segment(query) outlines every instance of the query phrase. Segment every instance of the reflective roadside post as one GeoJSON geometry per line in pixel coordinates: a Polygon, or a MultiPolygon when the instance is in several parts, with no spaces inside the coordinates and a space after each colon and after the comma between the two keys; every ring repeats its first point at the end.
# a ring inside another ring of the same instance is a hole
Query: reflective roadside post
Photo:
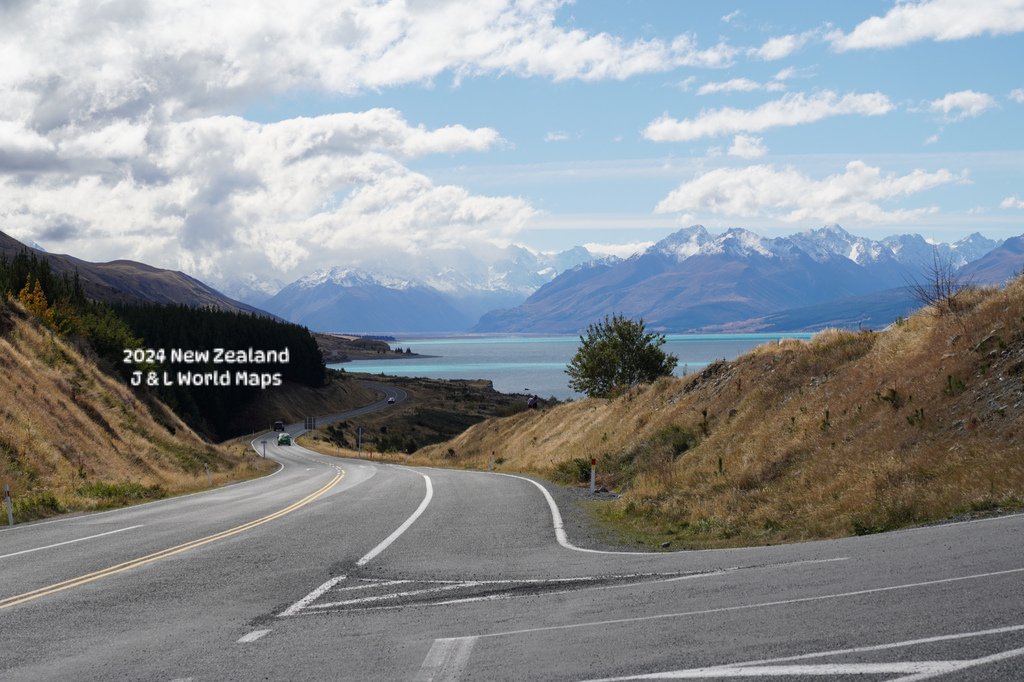
{"type": "Polygon", "coordinates": [[[591,460],[590,487],[590,493],[593,494],[595,493],[596,483],[596,458],[592,457],[591,460]]]}
{"type": "Polygon", "coordinates": [[[262,455],[265,459],[266,455],[266,449],[267,441],[268,440],[265,439],[261,440],[261,442],[263,451],[262,455]]]}
{"type": "Polygon", "coordinates": [[[8,522],[9,526],[14,526],[12,503],[10,492],[10,488],[9,484],[4,484],[4,496],[7,513],[8,522]]]}

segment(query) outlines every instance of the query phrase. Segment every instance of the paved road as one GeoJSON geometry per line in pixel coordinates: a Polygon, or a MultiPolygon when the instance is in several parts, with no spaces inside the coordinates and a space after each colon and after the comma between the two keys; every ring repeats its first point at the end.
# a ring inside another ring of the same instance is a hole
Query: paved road
{"type": "Polygon", "coordinates": [[[304,449],[268,444],[267,453],[283,464],[275,475],[256,481],[128,509],[0,530],[0,679],[295,680],[567,680],[632,679],[654,672],[677,678],[853,679],[1024,680],[1024,515],[872,536],[789,546],[648,555],[583,552],[560,534],[542,486],[528,479],[497,474],[412,468],[324,457],[304,449]]]}

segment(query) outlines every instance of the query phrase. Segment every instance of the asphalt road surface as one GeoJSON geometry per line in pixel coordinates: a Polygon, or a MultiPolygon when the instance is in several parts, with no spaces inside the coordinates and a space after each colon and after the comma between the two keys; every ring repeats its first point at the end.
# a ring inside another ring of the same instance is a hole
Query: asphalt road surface
{"type": "MultiPolygon", "coordinates": [[[[595,552],[575,547],[559,528],[558,513],[542,485],[525,478],[499,474],[414,468],[322,456],[297,446],[280,447],[271,439],[266,452],[283,465],[275,474],[259,480],[125,509],[0,530],[0,680],[527,680],[692,679],[1024,680],[1024,514],[841,540],[762,548],[649,554],[595,552]]],[[[380,386],[400,401],[405,395],[395,388],[380,386]]]]}

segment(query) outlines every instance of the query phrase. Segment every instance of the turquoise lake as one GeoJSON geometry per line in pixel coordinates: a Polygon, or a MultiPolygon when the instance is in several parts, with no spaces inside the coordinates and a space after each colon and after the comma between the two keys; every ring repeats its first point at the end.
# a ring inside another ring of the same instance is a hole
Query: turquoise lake
{"type": "MultiPolygon", "coordinates": [[[[402,337],[391,343],[392,347],[410,348],[413,352],[434,357],[407,358],[383,360],[364,360],[328,365],[333,368],[354,372],[381,373],[392,375],[452,379],[490,379],[498,391],[536,394],[544,398],[552,396],[561,399],[579,396],[569,389],[565,368],[579,346],[579,337],[574,335],[540,336],[481,335],[475,336],[423,337],[402,337]]],[[[717,359],[732,359],[761,344],[775,343],[784,338],[808,339],[812,334],[740,334],[684,335],[667,335],[663,349],[679,357],[676,375],[696,372],[717,359]]]]}

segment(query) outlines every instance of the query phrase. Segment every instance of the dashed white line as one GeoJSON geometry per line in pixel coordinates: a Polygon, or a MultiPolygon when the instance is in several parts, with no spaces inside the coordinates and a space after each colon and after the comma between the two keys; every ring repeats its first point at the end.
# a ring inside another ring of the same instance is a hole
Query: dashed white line
{"type": "Polygon", "coordinates": [[[237,640],[238,643],[253,643],[272,631],[269,629],[262,629],[250,632],[237,640]]]}
{"type": "Polygon", "coordinates": [[[440,682],[458,680],[464,671],[476,638],[472,637],[460,637],[462,638],[439,639],[435,640],[413,682],[440,682]]]}
{"type": "Polygon", "coordinates": [[[119,533],[142,527],[143,524],[142,524],[114,530],[90,536],[62,542],[40,547],[15,552],[4,555],[0,555],[0,559],[7,558],[30,553],[58,547],[119,533]]]}

